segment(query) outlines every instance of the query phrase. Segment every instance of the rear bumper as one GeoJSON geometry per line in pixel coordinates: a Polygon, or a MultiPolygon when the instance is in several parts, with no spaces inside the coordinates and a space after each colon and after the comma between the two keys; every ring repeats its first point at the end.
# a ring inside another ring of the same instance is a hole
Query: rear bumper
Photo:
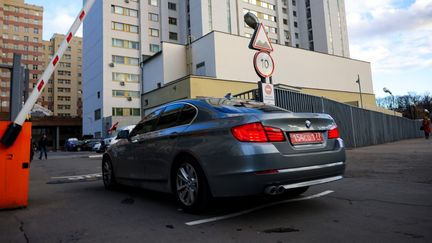
{"type": "MultiPolygon", "coordinates": [[[[204,164],[205,171],[212,194],[216,197],[230,197],[263,194],[266,188],[273,185],[278,186],[282,185],[286,189],[315,185],[330,182],[341,179],[345,170],[345,152],[342,143],[330,151],[312,152],[299,154],[283,155],[276,151],[269,148],[269,145],[257,153],[257,149],[253,153],[245,154],[232,154],[228,153],[220,155],[214,155],[201,160],[204,164]]],[[[250,152],[250,150],[243,150],[250,152]]]]}
{"type": "Polygon", "coordinates": [[[345,169],[345,162],[336,162],[317,166],[310,166],[286,169],[278,170],[278,173],[270,174],[257,174],[257,172],[252,172],[240,174],[234,174],[223,176],[213,177],[209,182],[213,196],[218,197],[229,197],[253,195],[264,193],[265,189],[270,186],[277,186],[282,185],[285,189],[289,189],[316,185],[336,181],[342,179],[345,169]]]}

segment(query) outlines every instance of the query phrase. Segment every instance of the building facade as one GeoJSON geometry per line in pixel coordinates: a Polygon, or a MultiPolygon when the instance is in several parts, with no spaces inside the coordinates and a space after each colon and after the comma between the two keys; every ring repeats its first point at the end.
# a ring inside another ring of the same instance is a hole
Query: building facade
{"type": "MultiPolygon", "coordinates": [[[[257,51],[248,49],[249,38],[213,31],[188,45],[176,44],[162,41],[162,51],[143,62],[143,91],[142,98],[144,111],[150,110],[156,106],[178,99],[204,96],[223,97],[228,93],[237,94],[255,89],[260,79],[255,72],[253,62],[254,56],[257,51]],[[191,70],[187,69],[190,64],[191,70]]],[[[273,83],[296,91],[317,96],[322,96],[340,102],[369,109],[376,110],[375,96],[373,92],[373,83],[370,63],[363,61],[279,45],[273,45],[274,50],[271,54],[275,64],[272,79],[273,83]],[[360,76],[362,98],[360,98],[360,91],[357,81],[360,76]]]]}
{"type": "MultiPolygon", "coordinates": [[[[21,54],[21,63],[27,67],[30,73],[29,80],[29,88],[31,92],[42,72],[44,66],[43,53],[42,31],[43,21],[43,8],[39,6],[24,3],[24,0],[2,0],[0,3],[0,63],[12,65],[13,53],[21,54]]],[[[7,70],[0,70],[0,102],[1,112],[9,112],[10,93],[10,72],[7,70]]]]}
{"type": "MultiPolygon", "coordinates": [[[[253,12],[265,26],[271,41],[277,44],[344,56],[349,56],[343,0],[269,0],[265,1],[253,0],[140,0],[117,1],[113,0],[96,0],[84,23],[83,70],[83,133],[106,137],[108,128],[118,121],[120,125],[134,124],[140,120],[142,103],[140,97],[143,90],[140,84],[143,61],[162,50],[162,42],[166,42],[185,45],[195,41],[213,31],[248,37],[252,36],[253,30],[245,25],[243,17],[246,12],[253,12]]],[[[188,61],[187,69],[192,71],[192,63],[188,61]]],[[[163,83],[167,78],[156,83],[163,83]]],[[[172,67],[177,68],[174,62],[172,67]]]]}
{"type": "MultiPolygon", "coordinates": [[[[60,61],[58,66],[45,87],[43,91],[41,101],[42,105],[52,111],[54,116],[67,117],[82,117],[82,38],[76,37],[71,41],[69,46],[60,61]]],[[[65,36],[60,34],[54,34],[49,41],[44,41],[43,45],[45,65],[49,64],[51,59],[58,50],[61,43],[64,40],[65,36]]]]}

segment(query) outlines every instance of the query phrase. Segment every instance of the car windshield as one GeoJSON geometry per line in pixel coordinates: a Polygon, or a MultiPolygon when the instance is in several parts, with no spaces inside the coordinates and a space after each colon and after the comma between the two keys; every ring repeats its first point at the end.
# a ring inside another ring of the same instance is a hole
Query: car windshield
{"type": "Polygon", "coordinates": [[[265,104],[265,103],[253,101],[252,100],[232,99],[209,98],[204,100],[215,109],[221,112],[226,113],[271,113],[290,112],[290,111],[274,106],[265,104]]]}

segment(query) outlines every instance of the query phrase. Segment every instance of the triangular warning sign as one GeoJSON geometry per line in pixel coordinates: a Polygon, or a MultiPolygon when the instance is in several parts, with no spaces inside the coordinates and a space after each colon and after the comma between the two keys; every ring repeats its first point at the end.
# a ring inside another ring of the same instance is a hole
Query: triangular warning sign
{"type": "Polygon", "coordinates": [[[269,39],[266,32],[265,31],[264,26],[261,22],[254,34],[254,36],[249,46],[252,49],[271,52],[273,51],[273,48],[269,39]]]}

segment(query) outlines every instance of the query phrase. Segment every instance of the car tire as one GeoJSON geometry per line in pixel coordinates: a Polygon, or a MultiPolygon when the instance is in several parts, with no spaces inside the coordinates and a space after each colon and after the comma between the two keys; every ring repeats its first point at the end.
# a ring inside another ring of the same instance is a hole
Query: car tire
{"type": "Polygon", "coordinates": [[[111,190],[116,188],[117,184],[114,173],[113,167],[111,162],[108,158],[104,158],[102,162],[102,178],[104,186],[106,189],[111,190]]]}
{"type": "Polygon", "coordinates": [[[207,208],[209,204],[211,199],[211,195],[210,191],[205,175],[203,171],[199,165],[193,158],[189,157],[183,157],[180,161],[175,168],[172,179],[174,192],[179,202],[184,210],[191,213],[198,213],[202,211],[207,208]]]}
{"type": "Polygon", "coordinates": [[[298,196],[306,192],[309,188],[308,185],[307,187],[303,187],[290,189],[287,190],[283,193],[287,196],[292,197],[298,196]]]}

